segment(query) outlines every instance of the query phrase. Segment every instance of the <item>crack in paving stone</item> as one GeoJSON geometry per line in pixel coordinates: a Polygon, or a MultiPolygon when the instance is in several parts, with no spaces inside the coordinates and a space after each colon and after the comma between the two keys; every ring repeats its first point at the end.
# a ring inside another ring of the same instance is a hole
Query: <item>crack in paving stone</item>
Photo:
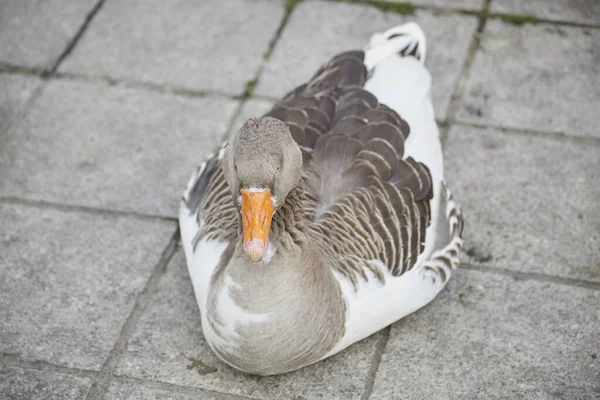
{"type": "Polygon", "coordinates": [[[92,20],[101,8],[105,1],[106,0],[99,0],[95,5],[88,13],[83,23],[77,32],[68,44],[64,50],[59,56],[56,62],[43,71],[42,77],[46,77],[51,75],[56,72],[60,65],[64,60],[65,58],[69,56],[87,29],[92,20]]]}

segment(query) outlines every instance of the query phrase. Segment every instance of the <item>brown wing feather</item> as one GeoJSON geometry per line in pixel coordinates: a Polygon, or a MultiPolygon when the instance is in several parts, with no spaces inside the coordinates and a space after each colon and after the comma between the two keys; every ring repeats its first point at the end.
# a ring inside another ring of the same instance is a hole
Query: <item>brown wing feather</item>
{"type": "Polygon", "coordinates": [[[199,225],[202,221],[202,227],[193,240],[194,247],[204,237],[215,240],[230,241],[234,240],[238,237],[240,228],[239,213],[234,204],[231,192],[224,176],[219,155],[222,155],[222,151],[208,159],[201,173],[196,179],[195,184],[188,197],[186,204],[191,213],[196,214],[199,225]]]}
{"type": "Polygon", "coordinates": [[[377,101],[374,95],[362,89],[367,76],[363,63],[364,53],[356,51],[343,53],[333,58],[316,72],[309,82],[291,91],[274,108],[277,117],[282,116],[286,122],[292,125],[292,133],[302,147],[305,162],[303,174],[311,204],[311,233],[334,262],[336,268],[352,279],[364,274],[364,268],[373,268],[369,260],[379,259],[394,275],[401,275],[413,267],[424,245],[426,228],[429,223],[429,202],[432,197],[432,183],[428,169],[411,158],[403,158],[405,141],[410,133],[410,126],[395,111],[377,101]],[[308,121],[301,121],[296,114],[285,114],[282,110],[303,110],[308,121]]]}
{"type": "Polygon", "coordinates": [[[424,232],[429,222],[429,216],[422,205],[428,201],[415,201],[411,191],[406,188],[399,189],[389,183],[373,179],[371,185],[357,189],[345,197],[324,213],[322,218],[309,226],[309,232],[323,253],[327,255],[333,267],[356,285],[360,276],[366,280],[365,270],[371,270],[380,280],[384,280],[382,272],[373,261],[378,260],[395,276],[402,275],[413,267],[424,246],[424,232]]]}

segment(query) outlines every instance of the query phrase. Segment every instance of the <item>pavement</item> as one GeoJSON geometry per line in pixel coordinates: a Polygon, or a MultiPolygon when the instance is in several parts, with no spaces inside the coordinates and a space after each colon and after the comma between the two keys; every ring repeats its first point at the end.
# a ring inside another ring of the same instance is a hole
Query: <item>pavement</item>
{"type": "Polygon", "coordinates": [[[0,4],[0,399],[20,399],[600,399],[600,20],[600,2],[592,0],[413,0],[412,4],[377,1],[176,0],[3,0],[0,4]],[[206,345],[179,241],[176,219],[179,197],[193,168],[246,118],[264,113],[280,95],[307,79],[324,60],[340,51],[362,47],[373,33],[410,20],[418,21],[428,37],[427,65],[433,74],[433,101],[443,136],[447,179],[466,216],[465,253],[461,267],[443,292],[428,306],[323,362],[283,376],[260,378],[239,373],[221,363],[206,345]]]}

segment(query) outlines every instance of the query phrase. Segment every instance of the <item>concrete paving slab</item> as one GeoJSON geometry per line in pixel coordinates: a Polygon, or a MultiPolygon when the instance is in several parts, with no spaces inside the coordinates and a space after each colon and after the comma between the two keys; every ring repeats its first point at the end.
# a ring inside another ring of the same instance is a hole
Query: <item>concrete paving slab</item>
{"type": "Polygon", "coordinates": [[[503,133],[497,130],[452,126],[445,150],[446,179],[462,206],[465,217],[465,261],[526,272],[533,272],[600,282],[600,202],[600,187],[595,183],[600,182],[600,143],[530,134],[503,133]]]}
{"type": "Polygon", "coordinates": [[[373,33],[383,31],[397,25],[411,21],[419,22],[427,37],[427,55],[426,63],[432,74],[433,80],[432,95],[436,117],[443,119],[462,66],[471,37],[476,28],[477,21],[474,17],[452,14],[441,14],[428,11],[418,11],[413,15],[400,15],[393,13],[384,13],[372,7],[358,4],[353,4],[306,1],[296,7],[283,34],[265,68],[264,73],[257,86],[256,93],[260,95],[278,98],[310,78],[322,64],[339,52],[354,49],[362,49],[368,42],[373,33]]]}
{"type": "Polygon", "coordinates": [[[143,385],[142,383],[132,383],[112,382],[108,390],[103,398],[106,400],[194,400],[244,400],[243,398],[236,396],[200,390],[185,390],[185,393],[176,392],[173,388],[157,388],[143,385]]]}
{"type": "Polygon", "coordinates": [[[596,0],[530,0],[526,1],[516,0],[495,0],[491,2],[491,11],[496,12],[514,14],[535,16],[544,19],[560,21],[568,21],[577,23],[596,24],[600,24],[600,3],[596,0]]]}
{"type": "Polygon", "coordinates": [[[230,130],[229,135],[230,136],[238,131],[241,127],[249,118],[253,118],[260,117],[272,109],[272,108],[276,101],[265,100],[261,99],[249,99],[242,107],[240,114],[236,118],[230,130]]]}
{"type": "Polygon", "coordinates": [[[31,76],[18,75],[0,74],[0,132],[7,128],[13,119],[25,104],[30,97],[34,90],[41,82],[39,78],[31,76]]]}
{"type": "Polygon", "coordinates": [[[169,1],[151,0],[115,0],[106,2],[73,53],[61,67],[60,71],[99,75],[171,85],[190,89],[223,91],[232,94],[242,94],[248,80],[253,79],[271,40],[280,24],[284,11],[283,1],[259,0],[255,1],[233,0],[224,1],[210,0],[201,1],[185,0],[169,1]]]}
{"type": "Polygon", "coordinates": [[[199,313],[182,250],[173,258],[153,300],[140,320],[136,330],[129,340],[126,353],[118,367],[116,374],[200,388],[260,399],[285,399],[292,398],[315,399],[360,399],[363,391],[379,335],[375,335],[351,347],[334,357],[292,373],[273,377],[256,377],[236,371],[221,362],[208,346],[203,337],[199,313]]]}
{"type": "Polygon", "coordinates": [[[600,30],[585,28],[557,26],[546,24],[527,24],[518,26],[497,20],[488,21],[482,37],[481,49],[477,52],[471,70],[467,88],[458,115],[459,120],[499,125],[509,127],[560,132],[570,135],[588,136],[600,138],[600,131],[597,127],[597,109],[600,102],[600,62],[600,45],[600,30]]]}
{"type": "Polygon", "coordinates": [[[58,59],[84,22],[87,15],[92,9],[98,0],[80,0],[76,1],[68,0],[3,0],[0,4],[0,62],[43,69],[52,66],[58,59]]]}
{"type": "Polygon", "coordinates": [[[519,398],[536,399],[600,399],[600,359],[597,345],[600,341],[600,312],[597,305],[600,300],[600,291],[532,281],[519,281],[514,278],[460,269],[441,294],[428,306],[394,325],[377,374],[371,399],[469,399],[474,398],[497,399],[519,398]]]}
{"type": "Polygon", "coordinates": [[[12,355],[24,360],[41,360],[61,366],[94,370],[100,370],[133,307],[137,295],[145,285],[169,239],[175,230],[175,224],[167,222],[150,222],[122,217],[112,217],[4,204],[0,204],[0,323],[0,353],[12,355]]]}
{"type": "Polygon", "coordinates": [[[5,171],[0,177],[0,195],[25,197],[25,198],[169,216],[176,216],[181,195],[191,173],[201,161],[203,156],[218,146],[238,103],[224,98],[192,98],[143,90],[107,86],[100,84],[61,80],[50,82],[24,121],[6,133],[0,152],[0,165],[5,171]]]}
{"type": "Polygon", "coordinates": [[[15,367],[0,366],[0,398],[7,400],[75,400],[84,399],[92,384],[92,379],[78,377],[56,372],[31,370],[15,367]]]}

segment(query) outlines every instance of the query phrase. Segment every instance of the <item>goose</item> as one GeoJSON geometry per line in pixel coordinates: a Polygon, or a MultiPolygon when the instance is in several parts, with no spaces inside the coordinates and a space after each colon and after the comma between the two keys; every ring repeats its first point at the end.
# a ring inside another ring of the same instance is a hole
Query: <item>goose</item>
{"type": "Polygon", "coordinates": [[[425,306],[441,291],[458,265],[463,222],[461,212],[444,182],[441,144],[430,95],[431,77],[425,66],[426,40],[420,27],[412,22],[373,35],[363,50],[341,52],[322,65],[308,82],[290,91],[265,115],[247,120],[235,134],[199,166],[189,181],[181,202],[179,217],[182,245],[200,314],[203,334],[212,351],[225,363],[238,370],[254,375],[272,375],[290,372],[325,359],[425,306]]]}

